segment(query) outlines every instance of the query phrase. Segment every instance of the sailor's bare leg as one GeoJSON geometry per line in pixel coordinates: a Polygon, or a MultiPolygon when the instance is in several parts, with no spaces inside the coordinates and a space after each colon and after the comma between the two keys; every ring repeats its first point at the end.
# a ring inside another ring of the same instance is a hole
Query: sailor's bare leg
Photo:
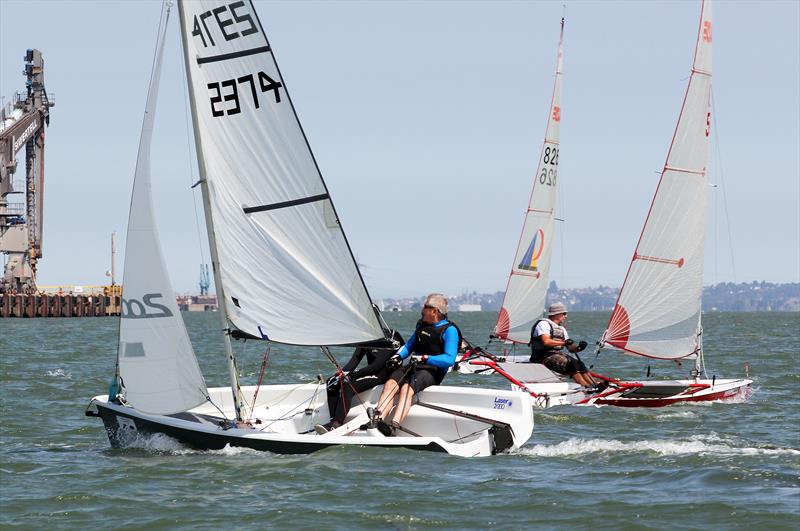
{"type": "Polygon", "coordinates": [[[396,427],[401,425],[409,413],[413,401],[414,391],[409,384],[405,384],[400,391],[400,397],[393,418],[392,425],[396,427]]]}
{"type": "Polygon", "coordinates": [[[584,387],[593,387],[597,384],[588,373],[576,372],[572,377],[577,383],[584,387]]]}
{"type": "Polygon", "coordinates": [[[387,418],[392,408],[392,404],[395,397],[400,389],[397,382],[389,378],[386,382],[376,406],[378,414],[376,416],[379,418],[387,418]]]}

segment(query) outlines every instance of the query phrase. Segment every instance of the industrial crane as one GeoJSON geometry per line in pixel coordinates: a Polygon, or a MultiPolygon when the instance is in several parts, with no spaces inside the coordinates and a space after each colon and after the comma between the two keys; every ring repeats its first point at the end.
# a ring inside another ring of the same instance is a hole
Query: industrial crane
{"type": "Polygon", "coordinates": [[[3,276],[0,280],[0,293],[32,293],[36,291],[36,268],[38,259],[42,257],[43,196],[44,188],[44,151],[45,125],[49,125],[49,109],[54,106],[54,101],[48,97],[44,84],[44,65],[41,52],[35,49],[28,49],[25,56],[26,93],[17,93],[9,104],[0,109],[0,253],[8,254],[3,276]],[[25,187],[15,186],[14,175],[17,168],[16,154],[25,147],[25,187]],[[17,202],[11,200],[15,194],[22,194],[25,199],[17,202]]]}

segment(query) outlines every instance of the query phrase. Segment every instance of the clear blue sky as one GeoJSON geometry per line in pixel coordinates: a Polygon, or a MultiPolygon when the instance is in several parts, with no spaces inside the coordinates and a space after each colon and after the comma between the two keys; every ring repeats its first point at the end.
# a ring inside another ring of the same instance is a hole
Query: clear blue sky
{"type": "MultiPolygon", "coordinates": [[[[255,2],[286,82],[373,297],[416,295],[430,291],[499,290],[505,287],[540,148],[551,92],[562,2],[255,2]]],[[[700,1],[608,2],[566,1],[565,67],[559,189],[560,241],[555,249],[552,278],[565,287],[621,284],[664,161],[686,87],[699,17],[700,1]]],[[[38,47],[45,55],[46,87],[57,99],[47,134],[44,236],[44,257],[40,264],[39,284],[103,284],[109,264],[109,233],[117,229],[120,269],[137,146],[160,9],[155,1],[83,2],[0,0],[0,94],[7,99],[23,88],[22,59],[27,47],[38,47]]],[[[714,94],[721,158],[713,157],[711,182],[721,183],[718,167],[723,166],[732,246],[729,242],[720,188],[711,189],[706,282],[762,280],[784,282],[800,280],[800,5],[797,1],[717,1],[714,5],[714,94]]],[[[175,16],[168,44],[153,157],[162,238],[176,292],[196,291],[201,261],[190,186],[198,174],[190,156],[175,16]]]]}

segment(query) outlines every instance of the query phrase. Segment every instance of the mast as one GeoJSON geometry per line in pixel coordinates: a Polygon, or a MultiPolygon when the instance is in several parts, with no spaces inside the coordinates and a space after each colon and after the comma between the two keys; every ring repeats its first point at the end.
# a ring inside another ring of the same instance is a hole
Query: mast
{"type": "Polygon", "coordinates": [[[190,99],[190,104],[202,194],[204,211],[215,285],[225,352],[237,421],[243,421],[243,401],[236,366],[236,361],[231,342],[230,329],[227,319],[227,304],[220,272],[217,244],[213,228],[213,220],[200,131],[198,125],[195,96],[192,87],[192,75],[190,65],[188,38],[185,28],[184,0],[179,0],[179,7],[181,38],[186,73],[188,82],[187,89],[190,99]]]}
{"type": "Polygon", "coordinates": [[[116,231],[113,231],[111,235],[111,270],[110,268],[111,285],[114,286],[116,285],[115,269],[116,253],[116,231]]]}

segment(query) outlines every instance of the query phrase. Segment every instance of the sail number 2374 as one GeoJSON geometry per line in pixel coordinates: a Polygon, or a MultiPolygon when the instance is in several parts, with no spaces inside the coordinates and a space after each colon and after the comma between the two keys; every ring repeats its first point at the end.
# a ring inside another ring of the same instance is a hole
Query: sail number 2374
{"type": "Polygon", "coordinates": [[[545,146],[543,154],[541,169],[539,176],[539,180],[540,184],[551,186],[555,186],[557,176],[558,162],[559,148],[549,146],[545,146]]]}
{"type": "Polygon", "coordinates": [[[281,99],[279,90],[282,86],[281,82],[275,80],[262,71],[256,75],[250,74],[240,77],[219,82],[214,82],[207,85],[210,95],[211,112],[214,117],[219,117],[238,114],[242,111],[240,97],[240,86],[245,95],[241,96],[248,99],[251,95],[255,109],[260,109],[259,95],[273,90],[276,103],[280,103],[281,99]]]}

